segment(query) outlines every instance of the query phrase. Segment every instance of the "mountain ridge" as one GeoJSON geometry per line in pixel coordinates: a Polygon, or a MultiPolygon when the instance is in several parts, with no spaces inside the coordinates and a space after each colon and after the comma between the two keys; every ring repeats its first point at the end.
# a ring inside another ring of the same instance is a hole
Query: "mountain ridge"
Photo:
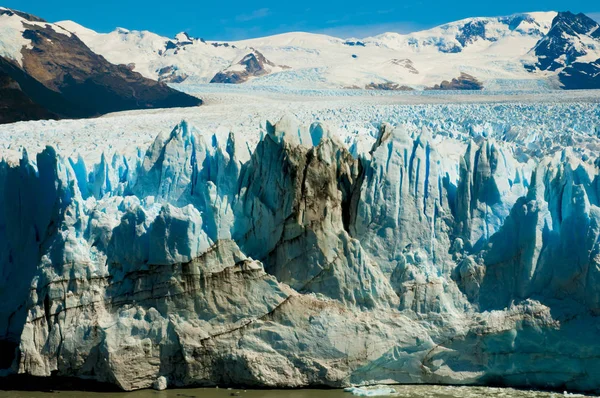
{"type": "MultiPolygon", "coordinates": [[[[473,17],[406,34],[390,32],[360,39],[346,39],[317,33],[303,32],[289,32],[263,37],[234,41],[210,41],[180,33],[174,38],[167,38],[148,31],[117,29],[109,33],[96,33],[72,21],[64,21],[56,23],[79,35],[93,49],[115,63],[135,63],[135,69],[147,77],[156,78],[158,71],[168,68],[170,81],[185,83],[204,83],[224,81],[219,75],[225,73],[254,48],[265,56],[265,60],[276,65],[285,65],[289,68],[227,81],[233,83],[333,88],[399,85],[423,90],[466,73],[481,81],[485,89],[501,89],[514,86],[513,81],[521,81],[525,87],[570,88],[567,80],[558,78],[559,68],[550,71],[535,66],[541,61],[533,49],[540,44],[551,30],[557,16],[563,15],[576,19],[577,15],[551,11],[522,13],[498,17],[473,17]],[[392,59],[407,59],[418,74],[389,64],[392,59]]],[[[585,62],[591,62],[600,57],[600,41],[590,35],[587,54],[598,56],[585,62]]],[[[575,57],[574,62],[584,62],[575,57]]]]}

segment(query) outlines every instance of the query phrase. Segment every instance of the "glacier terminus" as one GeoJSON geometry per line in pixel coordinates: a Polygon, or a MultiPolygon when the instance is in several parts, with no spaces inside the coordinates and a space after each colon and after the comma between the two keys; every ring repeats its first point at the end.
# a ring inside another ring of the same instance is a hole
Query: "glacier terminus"
{"type": "MultiPolygon", "coordinates": [[[[124,390],[196,386],[299,387],[342,387],[388,384],[498,385],[600,392],[600,165],[598,161],[600,108],[597,100],[547,101],[511,101],[498,97],[484,103],[399,105],[360,97],[319,101],[288,93],[290,103],[266,115],[257,109],[269,107],[259,98],[254,105],[228,105],[222,115],[216,103],[245,93],[208,95],[203,110],[173,111],[174,124],[159,113],[133,112],[88,121],[26,122],[0,128],[3,159],[0,163],[0,374],[6,380],[21,377],[70,377],[107,383],[124,390]],[[47,140],[34,134],[59,128],[73,131],[73,143],[38,144],[47,140]],[[89,129],[117,134],[91,143],[95,156],[77,140],[90,135],[89,129]],[[216,119],[226,114],[241,120],[235,132],[216,119]],[[148,132],[119,147],[115,142],[126,139],[128,129],[148,132]]],[[[280,103],[281,93],[268,94],[280,103]]]]}

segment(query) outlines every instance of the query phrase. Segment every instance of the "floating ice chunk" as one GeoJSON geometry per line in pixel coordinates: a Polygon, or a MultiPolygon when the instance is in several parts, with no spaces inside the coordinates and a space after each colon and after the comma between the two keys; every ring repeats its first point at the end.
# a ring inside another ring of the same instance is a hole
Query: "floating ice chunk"
{"type": "Polygon", "coordinates": [[[353,387],[345,388],[344,391],[349,392],[356,396],[368,397],[387,396],[398,396],[398,392],[392,387],[386,386],[381,386],[375,385],[377,386],[363,387],[353,387]]]}
{"type": "Polygon", "coordinates": [[[166,378],[163,376],[161,376],[157,378],[153,384],[153,389],[160,391],[166,390],[167,388],[168,383],[166,378]]]}

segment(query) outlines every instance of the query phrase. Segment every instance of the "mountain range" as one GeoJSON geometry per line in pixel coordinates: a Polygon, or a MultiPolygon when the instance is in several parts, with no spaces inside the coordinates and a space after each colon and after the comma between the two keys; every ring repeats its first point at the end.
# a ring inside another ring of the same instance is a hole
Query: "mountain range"
{"type": "Polygon", "coordinates": [[[183,32],[170,39],[148,31],[135,31],[119,28],[109,33],[98,33],[71,21],[51,23],[27,13],[0,7],[0,123],[32,119],[89,117],[122,110],[200,105],[202,100],[174,89],[175,84],[225,83],[304,88],[341,88],[383,90],[431,90],[579,89],[600,88],[600,25],[586,15],[567,12],[535,12],[502,17],[470,18],[411,34],[388,33],[362,39],[343,39],[325,35],[297,32],[234,42],[206,41],[183,32]]]}
{"type": "Polygon", "coordinates": [[[580,89],[599,87],[598,62],[600,58],[600,30],[597,22],[585,15],[568,12],[533,12],[503,17],[469,18],[411,34],[387,33],[373,37],[343,39],[325,35],[297,32],[234,42],[206,41],[183,32],[172,38],[163,37],[148,31],[132,31],[121,28],[106,34],[95,32],[71,21],[57,22],[61,27],[75,33],[94,51],[116,64],[127,64],[146,77],[161,81],[179,83],[248,83],[258,85],[279,85],[299,87],[348,88],[397,87],[420,89],[461,86],[441,84],[465,75],[482,83],[475,88],[501,89],[528,88],[580,89]]]}

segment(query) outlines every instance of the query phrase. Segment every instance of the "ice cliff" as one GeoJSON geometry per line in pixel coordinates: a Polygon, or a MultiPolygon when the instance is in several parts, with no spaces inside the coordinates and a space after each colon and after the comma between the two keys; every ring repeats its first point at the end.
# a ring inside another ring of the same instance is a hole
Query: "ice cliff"
{"type": "Polygon", "coordinates": [[[64,158],[50,146],[34,157],[24,152],[19,163],[0,162],[0,376],[76,377],[114,384],[125,391],[150,387],[156,382],[173,387],[191,385],[231,385],[276,387],[333,386],[398,383],[498,384],[545,388],[600,391],[600,183],[600,171],[592,159],[583,160],[568,148],[554,154],[524,161],[512,147],[489,138],[453,144],[459,155],[435,143],[426,127],[417,134],[402,127],[383,124],[370,152],[356,153],[318,122],[306,127],[290,116],[268,126],[255,148],[231,133],[226,141],[201,133],[183,121],[169,134],[159,135],[147,151],[137,156],[103,156],[98,164],[88,164],[81,158],[64,158]]]}

